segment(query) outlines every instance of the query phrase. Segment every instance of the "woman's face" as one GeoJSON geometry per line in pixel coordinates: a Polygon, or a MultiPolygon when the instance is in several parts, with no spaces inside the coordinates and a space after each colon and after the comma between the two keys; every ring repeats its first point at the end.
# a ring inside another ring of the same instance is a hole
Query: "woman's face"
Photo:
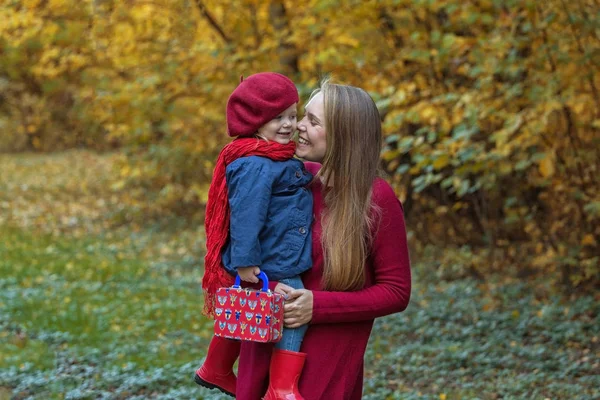
{"type": "Polygon", "coordinates": [[[324,101],[323,94],[320,92],[313,97],[305,107],[305,114],[301,121],[298,122],[297,127],[299,134],[298,142],[295,155],[307,161],[322,162],[324,158],[326,149],[326,135],[324,115],[324,101]]]}

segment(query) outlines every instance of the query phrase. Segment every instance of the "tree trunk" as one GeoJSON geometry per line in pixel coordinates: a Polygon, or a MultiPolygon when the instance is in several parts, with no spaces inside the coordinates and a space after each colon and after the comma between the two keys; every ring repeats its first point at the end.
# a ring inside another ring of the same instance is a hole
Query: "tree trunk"
{"type": "Polygon", "coordinates": [[[280,63],[286,73],[294,77],[299,75],[298,56],[298,52],[294,44],[289,42],[288,38],[290,34],[289,22],[288,20],[284,3],[278,0],[271,2],[269,9],[269,13],[276,36],[278,36],[279,40],[278,54],[280,63]]]}

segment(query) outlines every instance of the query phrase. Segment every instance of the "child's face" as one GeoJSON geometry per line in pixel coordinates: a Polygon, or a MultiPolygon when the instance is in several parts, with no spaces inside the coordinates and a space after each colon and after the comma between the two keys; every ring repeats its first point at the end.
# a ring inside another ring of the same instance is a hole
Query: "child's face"
{"type": "Polygon", "coordinates": [[[297,103],[295,103],[289,107],[276,117],[258,129],[258,135],[263,138],[270,141],[274,141],[281,144],[288,144],[296,130],[297,124],[297,103]]]}

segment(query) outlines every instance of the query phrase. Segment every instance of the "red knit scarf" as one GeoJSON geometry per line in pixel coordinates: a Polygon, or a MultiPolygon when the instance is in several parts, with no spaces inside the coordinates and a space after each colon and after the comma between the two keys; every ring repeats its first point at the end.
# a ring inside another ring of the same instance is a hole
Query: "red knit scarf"
{"type": "Polygon", "coordinates": [[[208,199],[206,207],[205,222],[207,252],[205,256],[205,269],[202,284],[205,296],[204,313],[208,316],[214,317],[216,291],[221,287],[232,286],[233,278],[225,269],[222,263],[221,254],[229,236],[230,213],[226,180],[226,167],[236,159],[247,156],[260,156],[269,158],[276,161],[283,161],[293,157],[295,150],[295,143],[291,142],[285,145],[270,141],[254,138],[238,138],[224,147],[217,160],[208,194],[208,199]]]}

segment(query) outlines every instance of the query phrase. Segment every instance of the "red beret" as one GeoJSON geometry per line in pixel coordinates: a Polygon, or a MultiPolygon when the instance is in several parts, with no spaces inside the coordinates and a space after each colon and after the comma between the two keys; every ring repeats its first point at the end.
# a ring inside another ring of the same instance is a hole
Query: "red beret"
{"type": "Polygon", "coordinates": [[[242,81],[229,98],[226,110],[227,125],[229,137],[253,135],[262,126],[276,117],[293,104],[299,101],[298,92],[293,82],[283,75],[271,72],[265,72],[252,75],[242,81]]]}

